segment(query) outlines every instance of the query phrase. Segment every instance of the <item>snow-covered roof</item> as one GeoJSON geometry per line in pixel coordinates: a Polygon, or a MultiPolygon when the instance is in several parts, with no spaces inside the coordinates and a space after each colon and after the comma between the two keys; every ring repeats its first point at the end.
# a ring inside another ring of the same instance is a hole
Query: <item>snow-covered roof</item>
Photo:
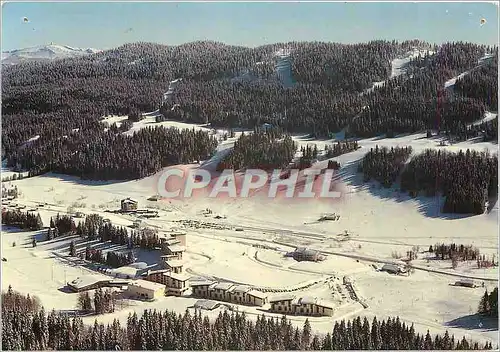
{"type": "Polygon", "coordinates": [[[247,295],[253,296],[258,298],[263,299],[267,298],[267,294],[263,292],[255,290],[251,290],[247,292],[247,295]]]}
{"type": "Polygon", "coordinates": [[[116,269],[111,269],[110,272],[113,275],[117,275],[135,277],[138,273],[138,271],[139,269],[129,266],[122,266],[124,267],[114,268],[116,269]]]}
{"type": "Polygon", "coordinates": [[[287,301],[291,301],[295,299],[296,296],[292,294],[284,294],[273,297],[268,301],[272,302],[287,301]]]}
{"type": "Polygon", "coordinates": [[[68,285],[77,289],[82,289],[89,286],[93,285],[101,281],[105,281],[107,280],[101,277],[102,276],[94,275],[84,275],[86,276],[79,277],[68,283],[68,285]]]}
{"type": "Polygon", "coordinates": [[[324,301],[326,300],[317,299],[316,303],[314,303],[318,306],[331,309],[334,309],[333,304],[330,302],[324,301]]]}
{"type": "Polygon", "coordinates": [[[304,296],[299,299],[299,304],[316,304],[317,300],[317,298],[310,296],[304,296]]]}
{"type": "Polygon", "coordinates": [[[220,306],[220,303],[216,301],[208,300],[199,300],[195,302],[194,307],[197,308],[202,309],[211,310],[215,309],[220,306]]]}
{"type": "Polygon", "coordinates": [[[165,273],[162,275],[168,276],[175,280],[185,282],[183,281],[187,281],[192,277],[184,273],[179,273],[167,272],[169,273],[165,273]]]}
{"type": "Polygon", "coordinates": [[[251,290],[252,289],[248,286],[244,285],[237,285],[232,288],[232,292],[236,292],[245,293],[251,290]]]}
{"type": "Polygon", "coordinates": [[[165,287],[165,285],[158,283],[150,281],[139,279],[140,280],[129,281],[129,286],[139,287],[155,291],[166,288],[165,287]]]}
{"type": "Polygon", "coordinates": [[[383,271],[390,271],[399,272],[401,270],[399,266],[395,264],[394,264],[386,263],[388,264],[384,264],[381,269],[383,271]]]}
{"type": "Polygon", "coordinates": [[[169,267],[174,268],[178,267],[182,267],[184,263],[183,262],[182,260],[177,260],[173,259],[175,260],[169,260],[164,263],[169,267]]]}
{"type": "Polygon", "coordinates": [[[122,205],[124,203],[137,204],[138,202],[130,198],[128,198],[121,200],[122,205]]]}
{"type": "Polygon", "coordinates": [[[217,283],[214,287],[213,285],[213,289],[226,290],[230,289],[234,284],[227,282],[220,282],[222,283],[217,283]]]}
{"type": "Polygon", "coordinates": [[[200,281],[194,281],[190,282],[190,286],[194,287],[199,286],[209,286],[215,283],[214,281],[204,280],[200,281]]]}
{"type": "Polygon", "coordinates": [[[170,245],[172,246],[168,246],[168,248],[172,253],[179,252],[183,252],[187,249],[186,248],[185,246],[177,245],[170,245]]]}

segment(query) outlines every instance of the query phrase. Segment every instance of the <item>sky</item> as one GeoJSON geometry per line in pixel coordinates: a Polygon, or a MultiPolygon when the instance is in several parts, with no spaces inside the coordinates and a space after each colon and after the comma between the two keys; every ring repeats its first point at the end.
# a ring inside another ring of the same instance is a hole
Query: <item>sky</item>
{"type": "Polygon", "coordinates": [[[451,41],[467,41],[491,45],[498,44],[498,6],[492,3],[469,2],[441,3],[414,3],[410,2],[388,3],[377,2],[369,3],[341,2],[334,3],[302,2],[195,2],[123,2],[7,2],[2,5],[2,51],[53,43],[85,48],[109,49],[126,43],[142,41],[173,45],[199,40],[214,40],[226,43],[253,47],[264,44],[292,41],[322,41],[346,43],[364,42],[380,39],[396,40],[419,39],[435,43],[451,41]],[[488,20],[484,26],[479,25],[482,18],[488,20]],[[22,17],[27,17],[29,22],[24,22],[22,17]]]}

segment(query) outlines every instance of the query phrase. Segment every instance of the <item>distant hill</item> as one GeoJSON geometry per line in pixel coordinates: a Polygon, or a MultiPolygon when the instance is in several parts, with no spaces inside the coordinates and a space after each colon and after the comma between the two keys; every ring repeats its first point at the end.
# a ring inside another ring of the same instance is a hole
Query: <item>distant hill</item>
{"type": "Polygon", "coordinates": [[[100,52],[100,50],[91,48],[86,48],[86,49],[54,44],[47,45],[42,45],[26,48],[3,52],[2,53],[1,60],[3,65],[12,65],[27,61],[38,61],[53,60],[65,58],[69,58],[83,56],[100,52]]]}

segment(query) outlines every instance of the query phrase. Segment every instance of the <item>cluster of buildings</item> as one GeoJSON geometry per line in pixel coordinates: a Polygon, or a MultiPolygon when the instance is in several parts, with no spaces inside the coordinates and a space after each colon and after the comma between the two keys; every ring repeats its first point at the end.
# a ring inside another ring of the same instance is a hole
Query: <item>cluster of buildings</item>
{"type": "MultiPolygon", "coordinates": [[[[224,303],[262,307],[270,304],[269,312],[290,315],[323,316],[333,316],[334,307],[315,298],[309,297],[297,297],[291,294],[282,295],[270,299],[267,294],[249,286],[231,283],[205,280],[199,281],[190,281],[191,277],[183,271],[184,265],[183,257],[186,250],[186,233],[171,232],[161,234],[160,240],[161,260],[162,269],[152,270],[143,266],[130,266],[113,271],[116,279],[105,279],[101,277],[91,276],[77,279],[67,284],[70,288],[77,292],[103,287],[119,287],[126,290],[126,294],[131,298],[143,300],[153,300],[166,295],[181,296],[190,295],[201,299],[196,304],[210,310],[224,303]],[[129,278],[133,278],[133,280],[118,279],[119,276],[129,278]]],[[[293,255],[296,260],[303,260],[318,261],[322,258],[318,251],[310,250],[303,248],[297,248],[293,255]]],[[[122,210],[134,210],[135,204],[128,199],[122,201],[122,210]]]]}
{"type": "Polygon", "coordinates": [[[147,281],[154,282],[165,286],[165,294],[168,295],[182,296],[186,294],[190,287],[189,282],[190,276],[183,272],[184,263],[183,258],[184,253],[186,250],[186,233],[167,233],[160,237],[160,246],[163,269],[155,270],[150,270],[143,274],[144,279],[147,281]]]}
{"type": "Polygon", "coordinates": [[[190,283],[192,290],[192,296],[202,298],[244,305],[263,306],[268,303],[268,299],[267,294],[245,285],[239,285],[226,282],[202,281],[190,283]]]}
{"type": "Polygon", "coordinates": [[[269,312],[291,315],[320,316],[333,316],[334,310],[332,305],[313,297],[297,297],[292,294],[287,294],[269,298],[266,293],[254,289],[248,286],[235,284],[227,282],[200,281],[191,283],[192,293],[192,297],[197,297],[203,299],[199,302],[212,302],[211,305],[215,307],[217,303],[211,301],[219,301],[243,305],[262,306],[270,304],[269,312]]]}

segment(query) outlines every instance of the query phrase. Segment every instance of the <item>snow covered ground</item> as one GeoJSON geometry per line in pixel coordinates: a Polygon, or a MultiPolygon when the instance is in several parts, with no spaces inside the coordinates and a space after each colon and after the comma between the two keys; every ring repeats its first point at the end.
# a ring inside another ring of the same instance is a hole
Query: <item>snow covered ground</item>
{"type": "MultiPolygon", "coordinates": [[[[425,259],[428,247],[438,242],[472,244],[487,256],[498,253],[498,206],[489,214],[468,217],[439,213],[441,198],[412,198],[398,192],[396,187],[382,189],[375,185],[362,183],[362,176],[356,173],[357,163],[370,148],[377,146],[412,146],[416,154],[427,148],[439,148],[454,151],[465,149],[497,151],[496,144],[463,142],[440,148],[438,138],[425,138],[425,134],[413,134],[390,139],[371,138],[359,141],[360,150],[334,158],[343,165],[339,175],[346,193],[338,202],[289,202],[258,198],[222,200],[205,199],[151,202],[146,199],[157,193],[156,176],[125,182],[83,181],[75,177],[49,174],[12,182],[23,192],[16,204],[35,207],[41,202],[48,203],[39,211],[46,225],[51,215],[67,212],[69,205],[86,214],[98,213],[117,225],[128,226],[136,219],[130,215],[111,214],[103,211],[119,207],[119,200],[128,196],[138,200],[140,208],[157,208],[161,217],[145,220],[144,224],[164,229],[183,229],[188,233],[185,271],[197,276],[214,277],[261,287],[285,288],[298,287],[317,281],[321,283],[295,293],[300,296],[311,295],[337,303],[334,318],[310,318],[313,329],[325,333],[332,328],[334,320],[357,315],[382,318],[398,315],[405,322],[415,322],[416,331],[436,333],[449,329],[456,336],[498,342],[498,330],[479,327],[475,313],[483,288],[470,289],[451,286],[462,275],[474,277],[490,290],[497,285],[498,269],[476,269],[473,264],[463,263],[453,270],[450,263],[425,259]],[[420,246],[420,259],[415,262],[417,270],[409,277],[393,276],[373,269],[372,264],[394,260],[394,251],[403,255],[415,245],[420,246]],[[369,304],[367,309],[349,299],[340,299],[322,280],[333,275],[341,286],[344,274],[353,277],[360,296],[369,304]],[[323,251],[328,257],[320,263],[298,262],[282,256],[284,252],[293,250],[297,246],[305,246],[323,251]],[[322,214],[334,212],[341,216],[338,221],[315,222],[322,214]],[[201,213],[208,208],[212,210],[212,216],[201,213]],[[216,219],[214,215],[225,215],[227,219],[216,219]],[[257,248],[255,244],[266,245],[269,249],[257,248]],[[216,224],[204,229],[203,223],[216,224]],[[186,220],[199,222],[196,226],[186,220]]],[[[63,285],[88,271],[68,256],[70,239],[56,240],[31,248],[31,233],[4,232],[2,236],[2,256],[8,260],[2,263],[2,284],[4,288],[10,284],[17,290],[39,296],[46,308],[74,309],[77,295],[64,292],[63,285]]],[[[127,301],[123,310],[97,318],[105,323],[116,317],[125,318],[130,311],[141,312],[144,308],[171,309],[181,312],[194,303],[196,299],[166,297],[151,303],[127,301]]],[[[333,141],[313,141],[296,135],[295,139],[300,145],[317,144],[319,150],[333,141]]],[[[155,261],[155,256],[138,253],[138,260],[149,264],[155,261]]],[[[206,128],[170,121],[161,123],[168,126],[206,128]]],[[[253,317],[263,312],[251,307],[239,307],[253,317]]],[[[235,139],[220,144],[219,153],[226,153],[235,139]]],[[[147,119],[134,124],[134,130],[150,125],[147,119]]],[[[292,317],[293,322],[301,325],[306,318],[292,317]]],[[[95,317],[90,317],[87,322],[92,323],[95,317]]]]}

